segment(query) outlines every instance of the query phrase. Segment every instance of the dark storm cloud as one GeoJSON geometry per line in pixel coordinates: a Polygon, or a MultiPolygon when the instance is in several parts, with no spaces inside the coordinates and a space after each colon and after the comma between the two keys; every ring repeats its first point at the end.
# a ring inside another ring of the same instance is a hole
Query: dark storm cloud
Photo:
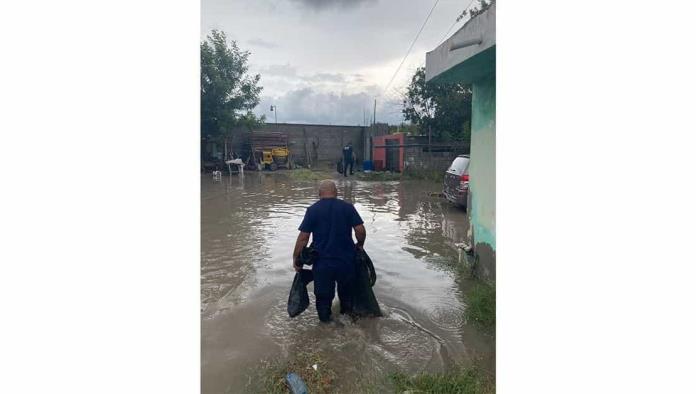
{"type": "Polygon", "coordinates": [[[297,3],[301,4],[306,7],[316,10],[322,10],[328,8],[336,7],[349,8],[356,7],[360,5],[365,4],[376,3],[377,0],[289,0],[293,3],[297,3]]]}
{"type": "Polygon", "coordinates": [[[254,38],[247,40],[247,43],[251,45],[268,49],[274,49],[279,47],[279,45],[275,43],[268,41],[265,40],[261,38],[254,38]]]}
{"type": "MultiPolygon", "coordinates": [[[[399,93],[408,83],[416,67],[424,63],[426,52],[435,48],[448,30],[455,32],[464,21],[452,28],[452,24],[465,6],[458,0],[440,1],[397,75],[394,74],[424,20],[432,8],[433,1],[375,0],[202,0],[202,39],[213,29],[223,30],[251,51],[250,70],[261,75],[261,83],[268,100],[278,100],[279,121],[308,121],[313,120],[336,124],[357,124],[363,121],[362,107],[372,108],[374,98],[377,97],[377,121],[401,122],[399,93]],[[352,99],[363,97],[366,102],[352,105],[352,99]],[[384,92],[386,85],[393,78],[389,92],[384,92]],[[315,113],[319,109],[331,115],[315,113]],[[369,86],[379,86],[373,92],[369,86]]],[[[274,116],[263,103],[256,111],[260,114],[274,116]]]]}

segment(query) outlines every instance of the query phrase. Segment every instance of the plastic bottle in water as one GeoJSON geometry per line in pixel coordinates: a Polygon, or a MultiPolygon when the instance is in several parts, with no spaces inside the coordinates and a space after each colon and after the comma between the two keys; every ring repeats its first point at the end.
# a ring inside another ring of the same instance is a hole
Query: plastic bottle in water
{"type": "Polygon", "coordinates": [[[293,394],[308,394],[308,389],[302,379],[297,374],[293,373],[287,373],[286,380],[293,394]]]}

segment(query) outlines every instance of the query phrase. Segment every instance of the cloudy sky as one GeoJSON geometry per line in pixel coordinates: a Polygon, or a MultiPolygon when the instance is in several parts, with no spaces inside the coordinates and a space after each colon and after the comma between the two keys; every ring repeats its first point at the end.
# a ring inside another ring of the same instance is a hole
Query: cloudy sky
{"type": "Polygon", "coordinates": [[[370,118],[374,101],[377,97],[377,121],[395,124],[402,122],[400,95],[416,68],[425,63],[425,53],[439,45],[450,27],[449,36],[465,22],[452,26],[461,11],[470,4],[470,0],[440,0],[405,62],[388,90],[384,91],[436,0],[202,0],[202,40],[212,28],[222,30],[242,48],[251,52],[250,71],[261,74],[262,100],[256,111],[259,115],[265,114],[268,121],[275,121],[269,105],[278,105],[278,122],[343,124],[350,125],[363,124],[365,114],[370,118]]]}

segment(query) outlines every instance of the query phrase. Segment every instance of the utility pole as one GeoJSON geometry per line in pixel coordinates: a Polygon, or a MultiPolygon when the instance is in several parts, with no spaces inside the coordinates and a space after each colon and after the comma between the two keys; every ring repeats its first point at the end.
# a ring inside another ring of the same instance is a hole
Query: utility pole
{"type": "Polygon", "coordinates": [[[373,160],[372,143],[372,139],[376,134],[376,98],[374,99],[373,116],[373,120],[372,131],[370,141],[370,158],[371,162],[373,160]]]}
{"type": "Polygon", "coordinates": [[[376,97],[374,100],[373,118],[373,124],[377,125],[376,124],[376,97]]]}
{"type": "Polygon", "coordinates": [[[277,112],[277,106],[275,105],[271,105],[270,109],[273,113],[274,111],[275,122],[275,126],[277,132],[278,129],[277,112]]]}

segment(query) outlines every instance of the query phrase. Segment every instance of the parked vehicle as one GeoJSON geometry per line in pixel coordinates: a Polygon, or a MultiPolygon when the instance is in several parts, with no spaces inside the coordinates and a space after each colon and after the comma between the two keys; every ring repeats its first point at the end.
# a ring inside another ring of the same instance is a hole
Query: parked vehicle
{"type": "Polygon", "coordinates": [[[446,199],[458,206],[467,209],[467,199],[469,187],[469,169],[470,159],[469,155],[460,155],[455,158],[447,171],[446,171],[443,184],[443,193],[446,199]]]}

